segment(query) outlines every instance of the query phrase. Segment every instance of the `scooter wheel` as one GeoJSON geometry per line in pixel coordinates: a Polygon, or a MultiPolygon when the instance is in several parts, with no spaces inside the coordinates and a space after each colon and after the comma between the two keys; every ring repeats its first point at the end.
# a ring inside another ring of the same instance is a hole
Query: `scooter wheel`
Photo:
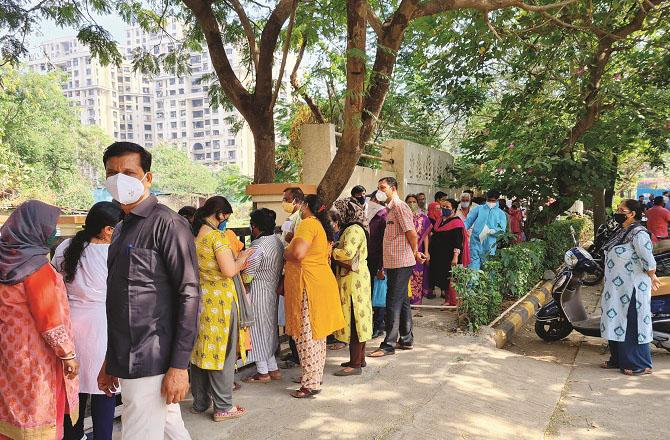
{"type": "Polygon", "coordinates": [[[604,277],[604,272],[603,272],[599,270],[594,273],[590,274],[586,274],[582,279],[582,284],[588,286],[593,286],[597,285],[601,282],[604,277]]]}
{"type": "Polygon", "coordinates": [[[535,321],[535,330],[537,335],[542,339],[549,342],[553,341],[557,341],[565,338],[572,332],[573,328],[569,321],[562,317],[558,319],[550,321],[535,321]]]}

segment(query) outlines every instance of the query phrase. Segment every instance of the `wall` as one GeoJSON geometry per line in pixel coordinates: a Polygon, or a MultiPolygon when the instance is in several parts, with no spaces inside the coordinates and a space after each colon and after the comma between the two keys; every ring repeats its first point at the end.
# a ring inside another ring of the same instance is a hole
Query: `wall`
{"type": "MultiPolygon", "coordinates": [[[[402,196],[412,193],[423,192],[427,194],[429,200],[433,199],[431,195],[440,190],[447,192],[451,195],[455,195],[459,191],[438,187],[438,180],[453,163],[453,158],[449,153],[437,150],[405,140],[388,140],[381,147],[381,157],[393,163],[381,162],[382,169],[374,169],[357,166],[340,197],[349,196],[351,189],[358,184],[362,185],[370,192],[376,187],[380,178],[389,176],[397,178],[399,184],[399,191],[402,196]]],[[[301,145],[304,151],[303,168],[303,183],[308,184],[318,185],[335,155],[336,151],[336,140],[335,127],[331,124],[307,124],[302,127],[301,145]]]]}

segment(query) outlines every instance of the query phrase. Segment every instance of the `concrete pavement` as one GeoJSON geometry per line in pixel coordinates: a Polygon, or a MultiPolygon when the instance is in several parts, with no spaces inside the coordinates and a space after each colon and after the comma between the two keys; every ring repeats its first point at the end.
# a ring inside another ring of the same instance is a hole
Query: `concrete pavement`
{"type": "MultiPolygon", "coordinates": [[[[630,378],[615,371],[599,369],[598,364],[607,357],[602,353],[603,341],[574,334],[564,341],[549,343],[541,341],[534,333],[531,322],[515,339],[508,350],[495,349],[491,338],[453,332],[455,312],[422,311],[415,319],[416,349],[380,359],[369,359],[362,376],[340,378],[332,375],[349,356],[346,350],[329,352],[322,393],[312,400],[295,400],[287,394],[298,386],[289,380],[300,374],[299,369],[285,370],[283,380],[266,384],[246,384],[234,394],[235,403],[247,407],[248,413],[240,419],[217,423],[211,421],[211,413],[196,415],[189,414],[190,400],[182,403],[185,422],[194,440],[247,439],[327,440],[334,439],[534,439],[621,439],[642,440],[668,438],[664,424],[670,403],[670,353],[654,350],[654,375],[630,378]]],[[[368,344],[368,353],[377,347],[380,340],[368,344]]],[[[254,373],[252,369],[243,371],[242,375],[254,373]]]]}

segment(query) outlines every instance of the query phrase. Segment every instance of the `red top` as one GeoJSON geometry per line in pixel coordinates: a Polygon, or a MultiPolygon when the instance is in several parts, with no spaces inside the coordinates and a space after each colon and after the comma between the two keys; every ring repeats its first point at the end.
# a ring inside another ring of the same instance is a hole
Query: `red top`
{"type": "Polygon", "coordinates": [[[652,236],[652,240],[654,243],[658,242],[658,237],[668,237],[668,225],[670,222],[670,211],[664,207],[656,205],[655,206],[646,211],[647,221],[647,228],[652,236]]]}

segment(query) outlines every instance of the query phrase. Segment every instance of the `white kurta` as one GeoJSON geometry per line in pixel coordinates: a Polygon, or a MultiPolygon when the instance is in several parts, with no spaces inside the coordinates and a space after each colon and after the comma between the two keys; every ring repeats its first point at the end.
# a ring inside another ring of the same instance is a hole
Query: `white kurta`
{"type": "Polygon", "coordinates": [[[605,283],[601,303],[601,336],[609,340],[623,342],[626,335],[628,309],[634,291],[636,296],[638,331],[637,339],[639,344],[650,343],[653,338],[651,315],[651,281],[646,272],[656,268],[656,263],[652,251],[653,247],[649,234],[642,228],[632,232],[629,242],[613,247],[606,255],[605,283]]]}
{"type": "MultiPolygon", "coordinates": [[[[95,394],[103,394],[97,387],[97,377],[105,358],[107,342],[106,294],[107,286],[107,259],[109,244],[89,244],[83,251],[78,268],[73,281],[66,284],[76,351],[80,365],[80,393],[95,394]]],[[[67,239],[56,250],[52,263],[61,274],[61,264],[63,260],[63,254],[71,240],[67,239]]]]}

